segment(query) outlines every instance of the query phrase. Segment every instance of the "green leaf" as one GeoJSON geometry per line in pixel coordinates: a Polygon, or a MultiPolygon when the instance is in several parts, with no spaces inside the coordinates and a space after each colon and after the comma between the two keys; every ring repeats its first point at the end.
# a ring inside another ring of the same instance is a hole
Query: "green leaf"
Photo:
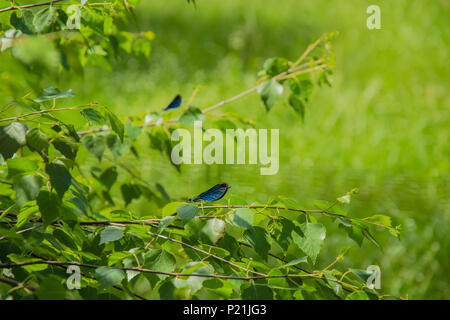
{"type": "Polygon", "coordinates": [[[307,257],[303,257],[296,259],[289,262],[281,266],[277,267],[277,269],[285,268],[287,267],[296,265],[300,263],[307,263],[307,257]]]}
{"type": "Polygon", "coordinates": [[[345,297],[345,300],[369,300],[369,298],[367,294],[363,291],[359,290],[360,291],[355,291],[349,294],[345,297]]]}
{"type": "Polygon", "coordinates": [[[163,207],[162,212],[162,217],[170,216],[171,215],[177,212],[177,209],[179,206],[184,204],[184,202],[170,202],[163,207]]]}
{"type": "Polygon", "coordinates": [[[111,128],[120,138],[121,142],[123,142],[124,136],[124,126],[123,124],[116,115],[109,110],[108,109],[104,109],[106,110],[106,114],[110,123],[111,127],[111,128]]]}
{"type": "Polygon", "coordinates": [[[338,226],[345,229],[349,237],[353,240],[354,240],[361,248],[364,237],[361,227],[358,226],[347,220],[341,219],[343,218],[338,218],[338,220],[341,224],[338,226]]]}
{"type": "Polygon", "coordinates": [[[20,157],[20,158],[9,159],[7,160],[8,172],[8,176],[12,177],[18,175],[22,175],[27,173],[31,173],[36,171],[38,167],[38,164],[34,161],[27,158],[20,157]]]}
{"type": "Polygon", "coordinates": [[[200,210],[198,207],[192,205],[186,204],[185,204],[177,207],[177,214],[181,219],[181,220],[185,221],[185,222],[190,220],[196,216],[200,210]]]}
{"type": "Polygon", "coordinates": [[[51,185],[55,189],[61,199],[64,195],[64,194],[69,188],[72,182],[72,177],[71,175],[64,165],[59,164],[55,163],[49,163],[51,164],[46,164],[45,169],[50,178],[51,185]]]}
{"type": "Polygon", "coordinates": [[[118,137],[114,134],[109,134],[106,138],[106,143],[112,154],[113,154],[114,158],[118,158],[124,154],[129,150],[131,146],[127,140],[123,143],[120,142],[118,137]]]}
{"type": "Polygon", "coordinates": [[[176,261],[173,255],[170,253],[160,249],[150,249],[145,255],[145,262],[144,267],[149,269],[166,272],[171,272],[175,270],[176,261]]]}
{"type": "Polygon", "coordinates": [[[26,175],[21,177],[17,184],[15,184],[16,200],[17,206],[21,207],[29,201],[36,200],[40,190],[41,186],[41,178],[37,176],[33,175],[26,175]]]}
{"type": "Polygon", "coordinates": [[[374,237],[371,234],[367,228],[362,228],[362,233],[364,236],[365,237],[370,241],[376,246],[381,249],[381,247],[374,237]]]}
{"type": "Polygon", "coordinates": [[[27,9],[21,9],[22,15],[21,17],[18,17],[18,12],[13,12],[10,18],[10,22],[12,26],[13,26],[18,30],[22,31],[25,34],[34,34],[35,32],[33,21],[33,13],[31,10],[27,9]]]}
{"type": "Polygon", "coordinates": [[[247,229],[252,229],[253,227],[254,214],[253,213],[249,208],[239,208],[233,216],[233,223],[240,227],[247,229]]]}
{"type": "Polygon", "coordinates": [[[272,290],[268,287],[266,286],[256,285],[252,285],[248,286],[248,284],[243,285],[244,289],[242,291],[242,299],[247,300],[273,300],[273,294],[272,290]]]}
{"type": "Polygon", "coordinates": [[[194,125],[194,121],[204,121],[204,116],[201,110],[198,108],[194,106],[190,106],[183,114],[179,119],[179,123],[184,124],[182,125],[190,126],[194,125]]]}
{"type": "Polygon", "coordinates": [[[96,135],[92,136],[86,136],[82,137],[81,142],[90,153],[97,157],[99,161],[100,161],[103,155],[105,148],[106,143],[105,142],[105,137],[102,135],[96,135]]]}
{"type": "Polygon", "coordinates": [[[56,140],[52,142],[53,146],[63,155],[67,158],[73,160],[75,159],[78,149],[78,145],[75,143],[70,142],[66,139],[62,140],[64,139],[57,138],[56,140]]]}
{"type": "Polygon", "coordinates": [[[101,267],[97,268],[95,272],[97,280],[100,282],[100,290],[120,284],[124,277],[124,272],[121,270],[107,267],[103,266],[105,267],[101,267]]]}
{"type": "MultiPolygon", "coordinates": [[[[203,282],[209,278],[201,277],[190,277],[188,278],[175,278],[173,281],[174,286],[179,289],[183,288],[187,289],[188,293],[192,295],[194,294],[203,287],[203,282]]],[[[206,266],[204,266],[196,270],[195,269],[195,274],[211,274],[211,269],[206,266]]],[[[189,269],[194,265],[200,264],[203,265],[202,263],[194,261],[196,262],[191,262],[187,264],[183,271],[185,273],[189,273],[189,269]]]]}
{"type": "MultiPolygon", "coordinates": [[[[282,288],[290,288],[290,286],[286,278],[279,277],[281,278],[269,278],[268,281],[268,285],[273,288],[273,287],[282,288]]],[[[283,272],[281,270],[277,269],[273,269],[267,274],[270,276],[279,276],[283,275],[283,272]]]]}
{"type": "Polygon", "coordinates": [[[356,275],[365,282],[367,282],[368,278],[372,275],[372,272],[369,272],[365,270],[359,269],[350,268],[349,270],[356,275]]]}
{"type": "Polygon", "coordinates": [[[106,120],[101,113],[96,110],[92,108],[87,108],[80,111],[80,112],[83,117],[94,125],[101,125],[105,124],[106,120]]]}
{"type": "Polygon", "coordinates": [[[273,80],[270,80],[265,82],[259,86],[257,91],[265,106],[267,111],[271,111],[270,110],[274,105],[283,91],[283,86],[279,83],[278,82],[273,80]]]}
{"type": "Polygon", "coordinates": [[[38,128],[32,128],[26,135],[26,142],[28,147],[33,151],[42,152],[48,145],[48,136],[42,131],[38,128]]]}
{"type": "MultiPolygon", "coordinates": [[[[15,263],[26,262],[38,261],[40,259],[28,257],[26,256],[21,256],[17,254],[12,253],[7,255],[7,256],[11,261],[15,263]]],[[[23,266],[22,268],[26,270],[28,272],[33,272],[45,270],[48,268],[48,264],[35,264],[33,265],[23,266]]]]}
{"type": "Polygon", "coordinates": [[[70,235],[65,231],[61,229],[58,228],[53,231],[53,235],[59,242],[68,247],[74,250],[78,250],[78,248],[73,239],[71,235],[70,235]]]}
{"type": "Polygon", "coordinates": [[[125,131],[130,139],[133,140],[135,140],[141,133],[143,129],[142,128],[138,126],[134,126],[132,123],[128,122],[127,122],[124,127],[125,131]]]}
{"type": "Polygon", "coordinates": [[[38,288],[35,293],[37,297],[41,300],[64,300],[66,296],[66,288],[62,285],[61,281],[62,279],[54,275],[50,275],[46,277],[40,284],[38,288]]]}
{"type": "Polygon", "coordinates": [[[163,218],[162,218],[159,223],[158,226],[158,233],[161,233],[166,227],[170,225],[170,223],[177,217],[173,216],[167,216],[163,218]]]}
{"type": "Polygon", "coordinates": [[[299,115],[302,122],[304,121],[305,113],[305,106],[303,102],[297,95],[291,94],[290,93],[289,99],[289,103],[297,114],[299,115]]]}
{"type": "Polygon", "coordinates": [[[57,194],[48,191],[42,190],[39,194],[37,198],[37,203],[39,207],[44,225],[44,226],[48,226],[58,218],[60,214],[59,205],[60,202],[57,194]]]}
{"type": "Polygon", "coordinates": [[[33,100],[36,102],[42,102],[55,99],[62,98],[70,98],[75,96],[70,88],[68,91],[61,91],[57,88],[52,86],[48,86],[50,87],[45,88],[42,94],[35,99],[33,100]]]}
{"type": "Polygon", "coordinates": [[[263,66],[264,70],[269,77],[272,77],[277,75],[288,70],[289,68],[288,60],[284,58],[280,57],[276,57],[274,58],[270,58],[265,61],[263,66]]]}
{"type": "Polygon", "coordinates": [[[134,55],[138,56],[141,55],[148,58],[150,56],[151,48],[151,43],[150,39],[143,37],[137,37],[134,42],[133,45],[133,51],[134,55]]]}
{"type": "Polygon", "coordinates": [[[365,220],[382,224],[386,226],[391,227],[392,225],[392,220],[390,216],[382,215],[378,214],[367,218],[365,220]]]}
{"type": "Polygon", "coordinates": [[[21,208],[19,213],[17,216],[17,222],[14,227],[18,231],[25,223],[29,221],[29,217],[40,210],[39,209],[33,202],[28,204],[27,204],[21,208]]]}
{"type": "Polygon", "coordinates": [[[100,245],[104,243],[109,242],[115,241],[121,239],[124,235],[124,231],[122,228],[116,227],[108,227],[103,230],[102,231],[100,237],[100,245]]]}
{"type": "Polygon", "coordinates": [[[25,144],[26,139],[26,135],[28,127],[21,123],[17,122],[13,122],[5,126],[0,126],[0,153],[5,160],[12,157],[17,150],[18,150],[20,146],[25,144]]]}
{"type": "Polygon", "coordinates": [[[116,182],[118,175],[116,167],[109,167],[111,168],[107,168],[100,176],[98,180],[99,180],[109,191],[115,182],[116,182]]]}
{"type": "Polygon", "coordinates": [[[300,226],[300,230],[297,229],[292,232],[292,237],[294,241],[307,256],[311,259],[313,264],[315,264],[316,259],[322,247],[324,240],[326,236],[326,228],[322,224],[312,223],[305,223],[300,226]],[[300,231],[300,234],[297,232],[300,231]]]}
{"type": "Polygon", "coordinates": [[[268,241],[268,236],[265,229],[264,229],[260,227],[254,227],[251,229],[249,229],[244,232],[244,238],[255,250],[263,259],[267,259],[269,248],[270,250],[270,245],[268,241]]]}
{"type": "Polygon", "coordinates": [[[295,79],[290,79],[289,85],[290,87],[291,92],[295,95],[300,99],[304,101],[308,101],[312,93],[313,85],[313,83],[309,80],[301,80],[299,81],[295,79]]]}
{"type": "Polygon", "coordinates": [[[130,183],[126,184],[122,184],[121,187],[121,191],[123,198],[125,202],[125,206],[127,206],[133,199],[137,199],[141,196],[142,192],[138,185],[130,183]]]}
{"type": "Polygon", "coordinates": [[[54,7],[50,6],[50,7],[45,8],[35,13],[34,17],[33,18],[33,24],[37,33],[40,33],[49,27],[56,19],[56,13],[57,9],[54,7]]]}
{"type": "Polygon", "coordinates": [[[220,219],[209,219],[206,224],[203,228],[202,231],[209,239],[213,244],[217,243],[223,236],[225,232],[225,226],[226,226],[224,221],[220,219]]]}

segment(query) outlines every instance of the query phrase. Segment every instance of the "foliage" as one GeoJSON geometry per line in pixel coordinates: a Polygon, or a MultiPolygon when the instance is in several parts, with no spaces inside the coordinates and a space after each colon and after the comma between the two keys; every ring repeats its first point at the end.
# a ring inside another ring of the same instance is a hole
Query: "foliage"
{"type": "MultiPolygon", "coordinates": [[[[274,108],[285,90],[289,91],[288,103],[303,121],[307,104],[316,85],[329,84],[334,61],[330,42],[336,34],[326,34],[314,40],[295,62],[282,57],[270,58],[264,63],[256,86],[236,96],[203,109],[192,105],[200,88],[195,89],[185,106],[169,113],[131,116],[125,121],[101,103],[95,101],[76,106],[66,106],[76,92],[51,86],[61,77],[78,77],[88,64],[114,71],[114,60],[129,55],[149,57],[153,32],[127,32],[127,21],[133,21],[135,1],[104,1],[99,5],[74,1],[0,12],[0,24],[2,35],[2,59],[8,62],[0,74],[7,82],[3,94],[15,97],[1,112],[14,112],[11,116],[0,119],[0,269],[0,297],[18,299],[94,299],[137,298],[182,299],[201,298],[228,299],[382,299],[385,295],[366,286],[366,271],[337,265],[344,257],[349,248],[336,248],[337,258],[324,268],[317,268],[316,261],[331,234],[327,234],[327,224],[335,223],[360,246],[364,239],[380,247],[374,236],[377,229],[385,229],[398,238],[399,226],[393,226],[390,217],[382,215],[360,218],[347,215],[347,207],[357,190],[353,190],[331,202],[317,201],[317,209],[305,209],[295,201],[279,196],[262,203],[232,203],[230,198],[222,200],[225,204],[195,205],[170,198],[161,183],[149,185],[118,159],[130,153],[140,162],[138,140],[147,138],[152,148],[169,157],[171,149],[170,132],[178,127],[190,127],[194,120],[203,120],[210,112],[247,94],[257,91],[267,112],[274,108]],[[79,266],[82,272],[80,291],[66,288],[68,266],[79,266]],[[134,200],[143,198],[161,209],[150,213],[137,213],[127,208],[134,200]],[[74,123],[59,116],[66,113],[77,113],[85,120],[85,130],[77,130],[74,123]],[[81,11],[80,28],[73,31],[71,13],[81,11]],[[82,164],[79,154],[87,151],[91,158],[82,164]],[[112,187],[120,185],[121,200],[112,191],[112,187]]],[[[231,113],[223,113],[216,126],[252,125],[250,119],[231,113]]]]}

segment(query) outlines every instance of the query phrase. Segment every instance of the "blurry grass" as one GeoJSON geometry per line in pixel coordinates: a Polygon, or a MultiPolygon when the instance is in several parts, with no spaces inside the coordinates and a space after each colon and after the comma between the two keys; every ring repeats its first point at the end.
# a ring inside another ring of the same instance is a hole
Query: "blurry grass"
{"type": "MultiPolygon", "coordinates": [[[[280,128],[280,169],[278,175],[261,177],[257,166],[183,166],[181,175],[158,153],[150,150],[146,135],[141,136],[141,166],[137,171],[150,184],[161,182],[173,199],[191,196],[220,181],[225,181],[232,185],[231,194],[248,200],[265,202],[273,195],[286,195],[311,208],[315,199],[333,199],[358,186],[361,191],[350,207],[350,214],[363,217],[379,213],[393,216],[394,222],[403,224],[404,231],[400,241],[378,233],[384,252],[365,242],[362,249],[354,247],[343,264],[363,269],[372,264],[380,264],[384,292],[415,298],[450,298],[449,242],[450,206],[449,144],[450,126],[448,89],[449,5],[444,1],[377,1],[381,8],[382,30],[369,31],[366,27],[366,9],[370,1],[316,1],[312,2],[288,1],[197,1],[197,9],[181,0],[174,1],[142,1],[137,11],[141,27],[156,32],[150,62],[134,60],[120,61],[120,68],[111,74],[96,69],[88,70],[84,81],[70,84],[82,102],[95,99],[113,108],[123,116],[150,111],[160,111],[178,92],[187,97],[198,84],[206,85],[194,103],[201,107],[206,107],[254,85],[257,72],[265,59],[274,56],[284,56],[294,60],[304,49],[312,37],[335,29],[341,34],[334,42],[337,59],[333,88],[317,88],[307,110],[306,123],[302,126],[292,110],[281,102],[267,115],[257,95],[249,96],[225,107],[226,111],[237,111],[256,120],[259,128],[280,128]]],[[[324,256],[319,263],[325,265],[332,261],[344,245],[355,245],[336,228],[330,228],[324,256]]],[[[134,206],[145,213],[150,208],[144,200],[134,206]]]]}

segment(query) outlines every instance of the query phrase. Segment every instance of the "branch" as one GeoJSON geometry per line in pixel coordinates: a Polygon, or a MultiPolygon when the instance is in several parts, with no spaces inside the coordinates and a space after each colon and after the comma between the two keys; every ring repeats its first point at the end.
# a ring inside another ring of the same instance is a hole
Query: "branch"
{"type": "MultiPolygon", "coordinates": [[[[234,208],[265,209],[285,210],[304,213],[309,214],[323,214],[323,215],[339,217],[350,220],[355,220],[385,228],[389,230],[394,229],[394,228],[388,226],[383,224],[371,221],[366,220],[361,218],[353,217],[324,210],[308,210],[302,209],[288,208],[280,206],[275,206],[253,205],[217,205],[213,206],[199,206],[198,209],[209,209],[226,208],[230,208],[234,209],[234,208]]],[[[203,218],[210,217],[215,217],[213,216],[199,216],[203,218]]]]}
{"type": "Polygon", "coordinates": [[[22,287],[28,289],[32,291],[35,291],[36,289],[34,286],[28,285],[11,279],[0,277],[0,282],[2,282],[10,285],[16,287],[22,287]]]}
{"type": "MultiPolygon", "coordinates": [[[[283,80],[285,76],[289,75],[294,72],[298,71],[297,75],[301,73],[299,72],[306,73],[316,71],[319,67],[322,68],[326,67],[326,65],[320,65],[314,68],[313,68],[302,70],[301,69],[309,65],[309,63],[308,63],[295,67],[293,67],[277,75],[272,78],[274,80],[283,80]]],[[[203,110],[202,112],[205,113],[212,111],[224,105],[239,99],[257,90],[260,86],[261,85],[257,85],[257,86],[251,88],[231,98],[222,101],[218,103],[203,110]]],[[[322,59],[319,61],[322,62],[322,59]]]]}
{"type": "MultiPolygon", "coordinates": [[[[287,76],[293,74],[297,75],[302,74],[313,72],[327,67],[327,64],[318,65],[314,67],[307,69],[303,68],[310,66],[310,63],[305,63],[301,65],[298,65],[299,61],[301,62],[323,39],[326,35],[324,33],[314,44],[310,45],[307,49],[292,67],[285,71],[277,75],[272,78],[274,80],[283,80],[287,76]]],[[[259,88],[260,84],[244,91],[232,97],[225,100],[219,102],[213,105],[202,110],[202,113],[207,113],[219,108],[226,104],[233,102],[256,91],[259,88]]],[[[78,135],[82,136],[91,133],[106,131],[110,130],[109,128],[105,129],[101,128],[96,128],[78,132],[78,135]]],[[[178,122],[179,118],[174,118],[163,122],[167,124],[170,123],[174,123],[178,122]]],[[[155,123],[150,123],[146,124],[140,125],[137,127],[152,127],[156,125],[155,123]]],[[[321,58],[313,62],[317,64],[324,62],[324,59],[321,58]]],[[[194,91],[195,94],[198,93],[194,91]]]]}
{"type": "Polygon", "coordinates": [[[305,51],[299,59],[295,62],[293,66],[298,66],[308,55],[313,49],[323,41],[326,36],[326,34],[323,34],[322,36],[313,43],[309,45],[305,51]]]}
{"type": "Polygon", "coordinates": [[[20,10],[20,9],[36,7],[40,6],[51,5],[55,3],[63,1],[68,1],[66,0],[52,0],[54,1],[49,1],[40,3],[30,4],[19,6],[11,6],[6,8],[0,9],[0,13],[13,10],[20,10]]]}
{"type": "MultiPolygon", "coordinates": [[[[260,279],[283,278],[310,278],[323,279],[322,276],[315,274],[296,274],[274,275],[243,276],[230,276],[214,274],[204,274],[192,273],[188,274],[175,272],[167,272],[137,267],[110,267],[110,269],[118,269],[124,271],[134,271],[146,273],[158,274],[176,277],[194,277],[213,278],[235,280],[253,280],[260,279]]],[[[6,263],[0,264],[0,268],[9,268],[20,267],[28,265],[43,264],[61,266],[74,265],[87,268],[96,269],[105,266],[88,264],[72,261],[60,261],[42,260],[40,261],[36,261],[13,263],[6,263]]],[[[357,290],[357,287],[350,284],[344,284],[357,290]]],[[[332,281],[340,281],[333,279],[326,279],[332,281]]]]}
{"type": "MultiPolygon", "coordinates": [[[[130,291],[134,296],[142,300],[149,300],[140,295],[130,291]]],[[[85,274],[82,272],[80,272],[81,275],[89,279],[94,279],[95,281],[95,278],[85,274]]],[[[119,286],[115,285],[112,287],[120,291],[125,292],[125,290],[119,286]]],[[[32,253],[31,255],[40,259],[44,259],[43,258],[37,255],[32,253]]],[[[66,270],[67,269],[66,266],[65,266],[60,265],[56,266],[62,268],[66,270]]]]}
{"type": "MultiPolygon", "coordinates": [[[[216,209],[220,208],[231,209],[245,208],[252,209],[262,209],[285,210],[303,213],[308,214],[322,214],[327,216],[331,216],[338,217],[349,220],[356,220],[361,222],[378,226],[390,230],[396,230],[389,226],[379,223],[359,218],[336,213],[325,210],[298,209],[279,206],[251,205],[213,205],[211,206],[199,206],[198,209],[216,209]]],[[[159,223],[160,219],[156,218],[156,219],[139,220],[125,221],[86,221],[80,222],[80,225],[87,225],[85,226],[94,225],[118,225],[122,224],[124,225],[128,224],[139,225],[145,224],[149,225],[154,226],[159,223]]],[[[198,216],[199,218],[203,218],[207,219],[212,218],[216,218],[216,216],[198,216]]],[[[13,221],[0,221],[0,223],[16,223],[13,221]]],[[[177,226],[171,226],[174,227],[179,227],[177,226]]]]}
{"type": "Polygon", "coordinates": [[[0,122],[13,121],[19,120],[19,119],[31,116],[36,115],[42,114],[49,113],[56,111],[73,110],[79,108],[90,106],[92,106],[92,104],[88,104],[84,105],[71,107],[58,108],[52,109],[48,109],[37,111],[31,113],[19,115],[19,116],[1,119],[0,118],[0,122]]]}
{"type": "Polygon", "coordinates": [[[250,270],[244,267],[238,265],[232,262],[203,250],[188,244],[159,234],[154,233],[149,231],[148,233],[154,236],[167,240],[177,243],[190,248],[194,250],[202,253],[212,257],[216,259],[231,265],[247,272],[249,272],[260,275],[261,276],[265,276],[265,274],[256,271],[250,270]]]}

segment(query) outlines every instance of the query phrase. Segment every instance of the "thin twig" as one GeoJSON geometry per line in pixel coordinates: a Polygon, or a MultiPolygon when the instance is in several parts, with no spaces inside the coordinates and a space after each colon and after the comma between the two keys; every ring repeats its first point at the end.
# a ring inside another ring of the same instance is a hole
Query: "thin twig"
{"type": "MultiPolygon", "coordinates": [[[[315,278],[320,279],[323,277],[316,274],[293,274],[275,275],[241,276],[230,276],[214,274],[208,274],[188,273],[190,274],[175,272],[166,272],[143,268],[133,267],[108,267],[111,269],[117,269],[125,271],[134,271],[146,273],[158,274],[176,277],[195,277],[212,278],[236,280],[253,280],[260,279],[283,278],[315,278]]],[[[41,260],[39,261],[34,261],[14,263],[6,263],[0,264],[0,268],[12,268],[38,264],[57,265],[74,265],[87,268],[96,269],[105,266],[97,265],[87,264],[74,261],[61,261],[41,260]]],[[[357,287],[352,285],[348,284],[347,285],[355,288],[357,287]]]]}
{"type": "Polygon", "coordinates": [[[49,1],[40,3],[30,4],[19,6],[11,6],[6,8],[0,9],[0,13],[13,10],[17,10],[22,9],[36,7],[40,6],[51,5],[58,2],[66,1],[68,0],[52,0],[54,1],[49,1]]]}
{"type": "Polygon", "coordinates": [[[247,270],[247,268],[238,265],[232,262],[203,250],[183,242],[179,241],[175,239],[164,236],[163,235],[154,233],[149,231],[148,233],[152,235],[172,242],[177,243],[192,249],[193,250],[200,252],[208,256],[210,256],[216,259],[231,265],[245,271],[248,271],[252,273],[257,274],[261,276],[266,276],[265,274],[255,271],[251,270],[247,270]]]}
{"type": "Polygon", "coordinates": [[[25,117],[42,114],[54,112],[56,111],[73,110],[84,107],[91,106],[91,104],[86,104],[88,105],[75,106],[71,107],[67,107],[55,109],[48,109],[37,111],[30,113],[8,118],[0,119],[0,122],[13,121],[15,121],[25,117]]]}
{"type": "MultiPolygon", "coordinates": [[[[203,206],[198,208],[202,209],[206,209],[227,208],[247,208],[251,209],[262,208],[280,210],[285,210],[298,212],[305,213],[312,213],[323,214],[329,216],[334,216],[342,218],[351,220],[355,220],[369,224],[376,225],[388,229],[393,229],[393,228],[383,224],[374,222],[359,218],[336,213],[324,210],[310,210],[290,208],[279,206],[252,205],[217,205],[213,206],[203,206]]],[[[204,216],[203,218],[210,217],[208,216],[204,216]]]]}
{"type": "MultiPolygon", "coordinates": [[[[205,109],[201,112],[206,113],[207,113],[221,107],[226,104],[230,103],[243,97],[257,90],[260,86],[261,85],[257,85],[257,86],[251,88],[246,90],[247,91],[242,92],[237,95],[222,101],[205,109]]],[[[304,67],[309,65],[309,63],[297,67],[291,68],[273,77],[272,79],[276,81],[277,80],[281,80],[285,78],[282,78],[294,72],[300,72],[300,69],[304,68],[304,67]]],[[[312,72],[316,70],[317,69],[312,68],[311,69],[301,70],[304,73],[312,72]]]]}
{"type": "MultiPolygon", "coordinates": [[[[274,80],[283,80],[285,76],[287,76],[292,73],[296,73],[296,75],[312,72],[323,68],[328,65],[319,65],[315,67],[309,69],[301,70],[304,68],[311,65],[310,63],[305,63],[301,65],[295,65],[287,70],[277,75],[272,78],[274,80]]],[[[235,101],[256,91],[260,87],[260,83],[258,85],[248,89],[230,98],[221,101],[213,105],[202,110],[202,113],[208,113],[225,105],[235,101]]],[[[78,135],[82,136],[87,134],[99,132],[111,130],[108,128],[105,129],[101,128],[95,128],[87,130],[78,132],[78,135]]],[[[153,122],[154,123],[150,123],[139,125],[137,127],[151,127],[157,124],[153,122]]],[[[178,118],[174,118],[164,122],[165,124],[174,123],[178,122],[178,118]]],[[[325,60],[321,58],[322,59],[315,60],[314,64],[322,63],[325,60]]]]}
{"type": "Polygon", "coordinates": [[[34,286],[28,285],[11,279],[7,278],[0,277],[0,282],[2,282],[10,285],[16,287],[22,287],[28,289],[32,291],[35,291],[36,289],[34,286]]]}

